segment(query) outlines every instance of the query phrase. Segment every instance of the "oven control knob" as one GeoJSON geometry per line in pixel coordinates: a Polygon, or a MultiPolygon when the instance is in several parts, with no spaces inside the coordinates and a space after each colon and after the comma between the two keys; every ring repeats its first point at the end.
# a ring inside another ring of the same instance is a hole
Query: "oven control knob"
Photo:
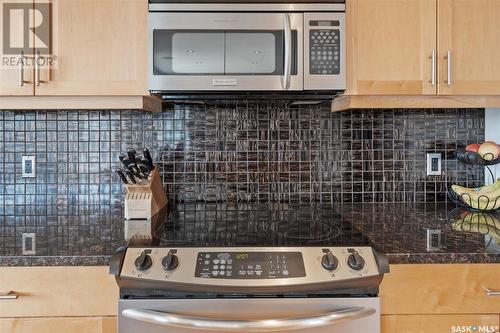
{"type": "Polygon", "coordinates": [[[178,257],[174,254],[178,251],[176,250],[170,250],[167,255],[162,260],[162,264],[163,268],[167,271],[171,271],[177,268],[179,264],[179,262],[178,257]]]}
{"type": "Polygon", "coordinates": [[[146,270],[150,268],[152,264],[152,260],[147,251],[143,251],[140,255],[140,256],[135,259],[135,266],[138,271],[142,271],[146,270]]]}
{"type": "Polygon", "coordinates": [[[348,257],[347,264],[348,262],[349,267],[350,267],[354,270],[358,270],[358,271],[364,268],[365,264],[365,260],[363,258],[357,251],[353,251],[348,257]]]}
{"type": "Polygon", "coordinates": [[[323,253],[325,253],[322,258],[321,261],[322,266],[327,270],[332,271],[338,268],[338,259],[334,256],[330,250],[324,248],[323,253]]]}

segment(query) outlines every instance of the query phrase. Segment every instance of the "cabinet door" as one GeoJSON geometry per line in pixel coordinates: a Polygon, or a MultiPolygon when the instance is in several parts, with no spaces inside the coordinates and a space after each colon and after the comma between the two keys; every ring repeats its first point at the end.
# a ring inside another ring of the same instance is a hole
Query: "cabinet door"
{"type": "Polygon", "coordinates": [[[116,333],[116,317],[64,317],[62,318],[20,318],[0,319],[0,332],[5,333],[69,333],[116,333]]]}
{"type": "Polygon", "coordinates": [[[432,58],[433,51],[436,51],[436,0],[352,0],[347,2],[347,46],[348,88],[346,94],[357,95],[390,94],[437,94],[436,85],[432,84],[433,63],[432,58]]]}
{"type": "Polygon", "coordinates": [[[381,313],[388,315],[417,314],[480,314],[489,313],[500,314],[500,297],[487,296],[486,289],[500,290],[500,264],[413,264],[411,265],[391,265],[391,272],[385,275],[380,289],[381,305],[381,313]]]}
{"type": "Polygon", "coordinates": [[[34,43],[33,35],[25,34],[21,26],[9,23],[15,19],[15,22],[24,23],[24,4],[19,3],[20,7],[16,8],[17,1],[7,0],[0,0],[0,24],[2,24],[0,38],[0,55],[1,59],[0,66],[0,96],[16,96],[33,95],[33,67],[31,63],[33,59],[33,48],[24,53],[24,61],[20,61],[20,57],[21,51],[14,52],[6,48],[8,47],[19,48],[21,44],[25,44],[34,43]],[[8,32],[3,29],[6,24],[16,28],[8,32]],[[10,22],[3,22],[4,18],[8,18],[10,22]],[[10,36],[10,40],[4,40],[8,35],[10,36]],[[31,40],[25,40],[25,38],[31,38],[31,40]]]}
{"type": "Polygon", "coordinates": [[[499,315],[383,315],[381,318],[381,333],[432,333],[455,332],[497,332],[499,328],[499,315]]]}
{"type": "Polygon", "coordinates": [[[438,0],[438,9],[439,55],[439,94],[448,95],[500,95],[500,35],[499,31],[500,13],[500,1],[496,0],[438,0]],[[451,56],[448,60],[448,51],[451,56]]]}
{"type": "Polygon", "coordinates": [[[0,300],[0,318],[27,317],[50,317],[99,316],[116,316],[118,289],[114,277],[108,273],[108,267],[86,267],[0,267],[0,293],[5,293],[9,291],[15,291],[20,295],[18,299],[8,300],[0,300]]]}
{"type": "Polygon", "coordinates": [[[35,86],[35,94],[40,96],[47,95],[144,95],[147,91],[147,24],[148,2],[143,0],[35,0],[36,3],[52,3],[53,20],[52,41],[53,52],[56,59],[51,66],[49,61],[41,62],[40,73],[40,84],[35,86]]]}

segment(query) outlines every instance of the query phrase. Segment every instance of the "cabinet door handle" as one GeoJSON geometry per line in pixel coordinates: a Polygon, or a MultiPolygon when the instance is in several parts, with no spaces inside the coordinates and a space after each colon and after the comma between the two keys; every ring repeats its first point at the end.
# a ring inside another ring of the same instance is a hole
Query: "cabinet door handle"
{"type": "Polygon", "coordinates": [[[431,66],[432,66],[431,71],[431,80],[430,82],[432,86],[435,86],[436,84],[436,50],[433,50],[430,58],[432,63],[431,66]]]}
{"type": "Polygon", "coordinates": [[[447,61],[447,80],[444,82],[449,86],[453,85],[452,84],[452,54],[451,50],[448,50],[445,58],[447,61]]]}
{"type": "Polygon", "coordinates": [[[24,56],[24,52],[22,52],[20,53],[21,57],[21,61],[19,63],[19,74],[18,79],[19,77],[19,82],[18,82],[20,87],[23,87],[25,82],[24,79],[24,62],[25,58],[24,56]]]}
{"type": "Polygon", "coordinates": [[[18,299],[20,295],[16,292],[14,291],[10,291],[6,293],[0,293],[0,300],[17,299],[18,299]]]}
{"type": "Polygon", "coordinates": [[[35,62],[35,84],[36,86],[40,86],[40,67],[39,63],[40,59],[40,51],[36,51],[35,62]]]}
{"type": "Polygon", "coordinates": [[[488,288],[484,288],[485,292],[487,296],[500,296],[500,290],[492,290],[488,288]]]}

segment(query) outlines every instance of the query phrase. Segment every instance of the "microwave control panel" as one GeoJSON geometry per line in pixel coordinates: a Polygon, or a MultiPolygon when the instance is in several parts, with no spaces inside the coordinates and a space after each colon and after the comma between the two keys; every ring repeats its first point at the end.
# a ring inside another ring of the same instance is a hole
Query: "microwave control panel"
{"type": "Polygon", "coordinates": [[[339,75],[341,66],[340,59],[340,22],[336,20],[312,20],[308,22],[309,26],[309,74],[316,75],[339,75]]]}

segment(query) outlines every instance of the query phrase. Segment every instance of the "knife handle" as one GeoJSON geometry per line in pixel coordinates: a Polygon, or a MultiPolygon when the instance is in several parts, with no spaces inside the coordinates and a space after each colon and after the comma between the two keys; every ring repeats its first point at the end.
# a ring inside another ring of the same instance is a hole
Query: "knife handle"
{"type": "Polygon", "coordinates": [[[140,170],[138,166],[134,164],[130,164],[128,168],[129,171],[136,177],[140,179],[144,178],[143,177],[140,170]]]}
{"type": "Polygon", "coordinates": [[[144,180],[145,179],[147,180],[149,177],[150,170],[148,166],[149,165],[143,164],[145,163],[140,163],[138,166],[141,172],[144,176],[144,180]]]}
{"type": "Polygon", "coordinates": [[[135,164],[136,162],[136,150],[133,148],[128,148],[127,153],[127,155],[130,161],[135,164]]]}
{"type": "Polygon", "coordinates": [[[133,165],[131,161],[130,162],[129,158],[125,157],[122,160],[121,158],[122,163],[126,169],[130,168],[131,165],[133,165]]]}
{"type": "Polygon", "coordinates": [[[126,173],[127,175],[133,184],[137,184],[137,182],[133,173],[133,172],[128,169],[127,168],[126,173]]]}
{"type": "Polygon", "coordinates": [[[152,157],[148,148],[144,148],[143,151],[143,156],[148,162],[149,167],[151,171],[153,169],[154,165],[152,157]]]}
{"type": "Polygon", "coordinates": [[[129,184],[127,179],[125,175],[122,170],[116,170],[116,172],[121,179],[124,184],[129,184]]]}

